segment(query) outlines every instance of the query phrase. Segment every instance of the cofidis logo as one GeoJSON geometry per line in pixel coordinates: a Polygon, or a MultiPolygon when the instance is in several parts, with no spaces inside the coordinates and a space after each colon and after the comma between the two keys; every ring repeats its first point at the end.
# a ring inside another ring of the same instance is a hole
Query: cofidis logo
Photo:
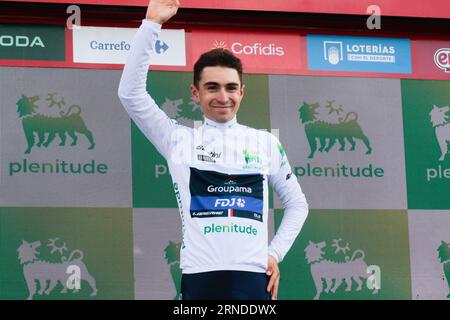
{"type": "Polygon", "coordinates": [[[274,43],[264,43],[260,42],[248,43],[243,43],[243,41],[234,41],[229,47],[225,41],[221,41],[215,40],[212,47],[213,49],[217,48],[221,48],[231,50],[235,54],[240,55],[267,56],[285,56],[285,48],[274,43]]]}
{"type": "Polygon", "coordinates": [[[411,52],[409,39],[379,38],[318,35],[307,35],[308,57],[308,68],[311,70],[323,70],[340,71],[363,72],[402,73],[411,73],[411,52]]]}
{"type": "Polygon", "coordinates": [[[275,72],[289,72],[303,68],[304,55],[301,46],[301,35],[294,33],[268,32],[262,31],[220,31],[200,30],[192,30],[191,36],[192,52],[192,62],[194,63],[201,54],[212,49],[221,48],[231,51],[241,59],[247,70],[266,73],[275,72]]]}

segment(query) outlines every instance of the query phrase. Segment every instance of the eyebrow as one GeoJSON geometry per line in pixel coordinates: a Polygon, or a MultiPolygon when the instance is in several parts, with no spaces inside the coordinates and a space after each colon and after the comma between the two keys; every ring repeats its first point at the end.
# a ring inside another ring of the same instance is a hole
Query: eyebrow
{"type": "MultiPolygon", "coordinates": [[[[215,86],[219,86],[220,84],[216,82],[211,82],[213,81],[209,82],[208,82],[203,85],[206,86],[213,85],[215,86]]],[[[239,86],[239,83],[238,83],[230,82],[232,83],[228,83],[224,86],[239,86]]]]}

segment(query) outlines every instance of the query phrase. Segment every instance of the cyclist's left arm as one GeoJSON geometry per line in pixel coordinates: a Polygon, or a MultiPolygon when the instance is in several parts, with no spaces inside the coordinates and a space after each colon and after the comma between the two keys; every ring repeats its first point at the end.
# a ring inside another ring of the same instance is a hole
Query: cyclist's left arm
{"type": "Polygon", "coordinates": [[[284,211],[283,217],[280,225],[274,237],[269,246],[269,255],[273,256],[278,263],[282,261],[284,257],[288,252],[304,224],[308,214],[308,205],[304,194],[296,177],[293,173],[285,152],[277,138],[272,135],[272,162],[271,171],[269,175],[269,182],[281,200],[284,211]]]}

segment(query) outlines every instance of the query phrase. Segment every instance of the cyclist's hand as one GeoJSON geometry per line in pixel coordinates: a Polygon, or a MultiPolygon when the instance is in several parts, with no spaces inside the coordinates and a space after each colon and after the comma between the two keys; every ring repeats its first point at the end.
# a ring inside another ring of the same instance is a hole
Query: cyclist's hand
{"type": "Polygon", "coordinates": [[[179,0],[150,0],[147,11],[146,15],[146,19],[150,20],[161,25],[166,22],[172,17],[176,14],[180,4],[179,0]]]}

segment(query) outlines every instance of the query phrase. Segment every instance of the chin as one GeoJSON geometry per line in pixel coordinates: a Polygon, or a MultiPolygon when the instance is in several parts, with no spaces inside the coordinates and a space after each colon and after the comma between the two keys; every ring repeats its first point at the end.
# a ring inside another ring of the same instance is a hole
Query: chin
{"type": "Polygon", "coordinates": [[[212,118],[217,122],[222,122],[222,123],[230,121],[234,116],[233,114],[228,114],[229,113],[225,114],[217,114],[212,118]]]}
{"type": "Polygon", "coordinates": [[[215,119],[212,119],[215,121],[221,123],[225,123],[232,119],[232,116],[231,118],[227,117],[215,117],[215,119]]]}

